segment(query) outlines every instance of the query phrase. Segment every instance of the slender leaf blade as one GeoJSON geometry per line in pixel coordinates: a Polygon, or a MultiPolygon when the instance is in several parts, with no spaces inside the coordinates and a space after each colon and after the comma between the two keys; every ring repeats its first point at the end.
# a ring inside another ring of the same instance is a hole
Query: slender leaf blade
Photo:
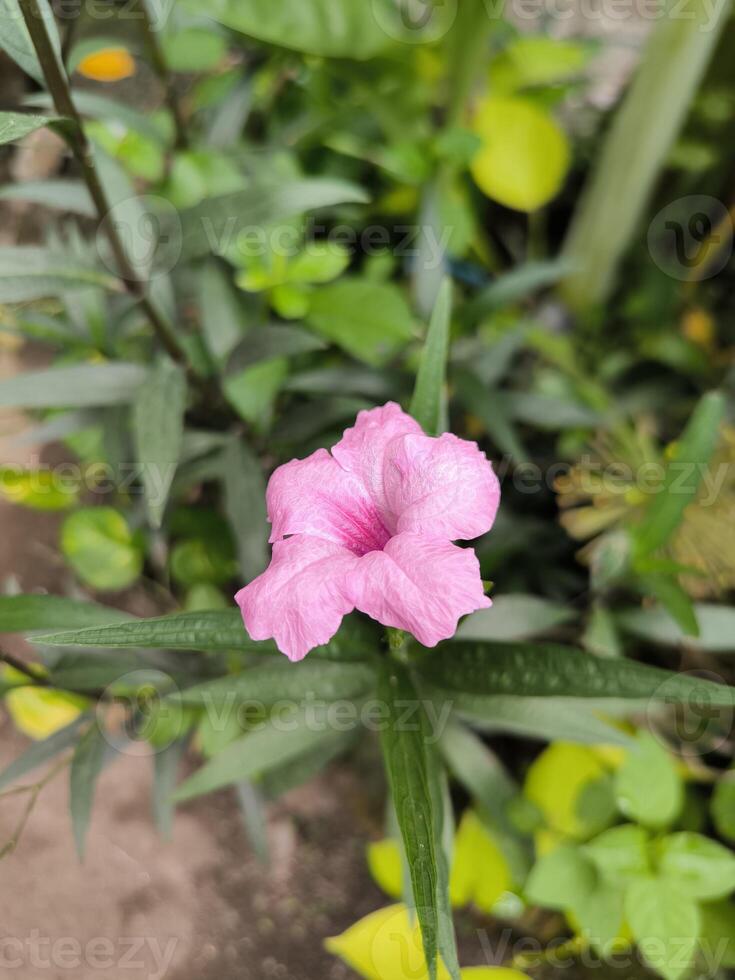
{"type": "Polygon", "coordinates": [[[141,365],[122,362],[105,364],[89,364],[62,366],[39,371],[25,373],[0,381],[0,408],[12,407],[18,408],[85,407],[124,404],[132,400],[148,378],[148,370],[141,365]]]}
{"type": "Polygon", "coordinates": [[[0,633],[22,633],[44,630],[76,629],[126,621],[132,618],[129,614],[94,603],[52,595],[23,594],[25,595],[0,596],[0,633]]]}
{"type": "Polygon", "coordinates": [[[33,132],[46,126],[55,121],[53,117],[47,117],[29,114],[13,112],[0,112],[0,145],[16,141],[33,132]]]}
{"type": "Polygon", "coordinates": [[[419,423],[427,434],[434,436],[443,431],[442,421],[446,416],[445,404],[446,398],[445,388],[447,361],[449,351],[452,307],[452,287],[451,280],[447,278],[442,282],[434,308],[418,373],[410,410],[411,414],[419,423]]]}
{"type": "Polygon", "coordinates": [[[79,730],[82,725],[89,720],[89,715],[84,714],[79,716],[66,726],[44,740],[32,744],[21,756],[16,759],[0,773],[0,789],[3,789],[59,754],[77,743],[79,730]]]}
{"type": "Polygon", "coordinates": [[[72,760],[70,774],[70,807],[75,843],[80,860],[84,859],[86,837],[91,815],[97,780],[103,768],[108,745],[103,732],[98,723],[94,722],[78,743],[72,760]]]}

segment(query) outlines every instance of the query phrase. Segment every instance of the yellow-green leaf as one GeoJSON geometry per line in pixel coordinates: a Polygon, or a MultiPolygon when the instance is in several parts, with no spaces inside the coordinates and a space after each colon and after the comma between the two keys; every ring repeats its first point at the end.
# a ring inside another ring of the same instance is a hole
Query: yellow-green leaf
{"type": "Polygon", "coordinates": [[[15,725],[22,733],[35,740],[43,740],[74,721],[86,707],[87,703],[84,698],[45,688],[44,687],[17,687],[6,695],[5,702],[8,711],[15,725]]]}
{"type": "Polygon", "coordinates": [[[567,836],[578,838],[586,837],[586,829],[578,814],[577,806],[581,793],[586,786],[605,775],[606,770],[593,748],[581,745],[559,742],[551,745],[540,754],[528,770],[524,788],[525,796],[538,807],[550,829],[567,836]]]}
{"type": "Polygon", "coordinates": [[[459,907],[472,904],[482,911],[490,914],[501,895],[512,888],[513,883],[509,865],[501,850],[476,813],[471,809],[466,811],[461,821],[455,841],[453,866],[450,881],[450,896],[452,905],[459,907]]]}
{"type": "Polygon", "coordinates": [[[367,850],[367,860],[370,873],[377,885],[391,898],[400,898],[403,892],[402,866],[399,842],[392,838],[387,838],[380,841],[369,843],[367,850]]]}
{"type": "Polygon", "coordinates": [[[570,150],[567,137],[550,114],[530,100],[517,97],[488,97],[479,106],[474,121],[474,130],[482,140],[482,146],[474,158],[471,167],[474,179],[485,194],[504,205],[522,211],[534,211],[546,204],[558,193],[566,176],[570,160],[570,150]]]}

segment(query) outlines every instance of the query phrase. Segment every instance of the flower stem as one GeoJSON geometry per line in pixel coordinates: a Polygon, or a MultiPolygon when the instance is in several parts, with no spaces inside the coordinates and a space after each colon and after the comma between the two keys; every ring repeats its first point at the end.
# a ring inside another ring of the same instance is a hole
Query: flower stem
{"type": "Polygon", "coordinates": [[[138,301],[160,343],[172,359],[183,366],[194,383],[200,383],[168,326],[148,296],[130,261],[114,221],[107,220],[111,207],[95,165],[92,149],[84,130],[81,118],[73,101],[67,77],[53,48],[36,0],[19,0],[20,8],[57,113],[70,121],[67,141],[81,169],[83,178],[94,204],[98,219],[102,223],[117,265],[119,275],[128,293],[138,301]]]}

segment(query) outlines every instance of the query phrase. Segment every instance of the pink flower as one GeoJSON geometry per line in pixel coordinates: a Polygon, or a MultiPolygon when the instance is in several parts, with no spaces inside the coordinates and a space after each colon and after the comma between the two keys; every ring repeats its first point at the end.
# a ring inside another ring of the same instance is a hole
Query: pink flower
{"type": "Polygon", "coordinates": [[[255,640],[274,638],[280,650],[294,661],[302,660],[310,650],[331,640],[346,614],[358,609],[384,625],[407,630],[427,647],[454,635],[460,616],[491,605],[483,590],[478,559],[473,550],[456,547],[451,541],[476,538],[491,529],[500,500],[499,484],[492,467],[477,445],[448,434],[432,439],[392,401],[380,408],[360,412],[355,424],[329,452],[321,448],[306,459],[283,464],[272,475],[267,490],[267,509],[272,528],[273,556],[269,568],[236,595],[248,633],[255,640]]]}

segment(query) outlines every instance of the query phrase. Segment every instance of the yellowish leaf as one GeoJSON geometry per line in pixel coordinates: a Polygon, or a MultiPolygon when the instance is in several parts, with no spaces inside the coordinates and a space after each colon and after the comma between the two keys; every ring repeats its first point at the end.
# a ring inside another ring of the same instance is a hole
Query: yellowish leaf
{"type": "Polygon", "coordinates": [[[567,137],[550,114],[530,100],[519,97],[499,97],[491,96],[482,101],[475,115],[473,129],[483,142],[472,162],[471,168],[474,179],[486,195],[508,207],[527,212],[535,211],[550,201],[559,191],[566,176],[570,160],[570,150],[567,137]]]}
{"type": "Polygon", "coordinates": [[[380,841],[369,844],[367,850],[367,861],[370,872],[377,885],[389,896],[393,898],[401,898],[403,889],[400,847],[397,841],[391,837],[380,841]]]}
{"type": "Polygon", "coordinates": [[[513,884],[510,868],[502,852],[475,812],[469,809],[463,816],[456,837],[452,870],[450,880],[450,896],[452,904],[456,907],[472,904],[489,915],[501,895],[512,888],[513,884]]]}
{"type": "Polygon", "coordinates": [[[551,745],[539,755],[528,770],[524,788],[525,795],[542,813],[549,829],[563,835],[580,838],[585,836],[586,828],[577,813],[577,804],[584,786],[604,776],[606,769],[593,748],[581,745],[559,742],[551,745]]]}
{"type": "MultiPolygon", "coordinates": [[[[88,702],[82,697],[40,687],[29,687],[16,688],[8,692],[5,698],[6,707],[16,727],[27,736],[35,740],[42,740],[74,721],[87,706],[88,702]]],[[[19,673],[6,670],[4,677],[13,681],[25,679],[19,673]]]]}

